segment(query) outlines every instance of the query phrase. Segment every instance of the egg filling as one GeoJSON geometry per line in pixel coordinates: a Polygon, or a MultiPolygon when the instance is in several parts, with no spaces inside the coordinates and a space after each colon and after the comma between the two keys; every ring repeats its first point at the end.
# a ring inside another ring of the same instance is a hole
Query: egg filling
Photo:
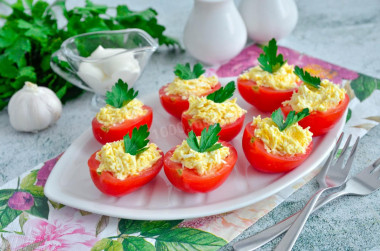
{"type": "Polygon", "coordinates": [[[217,103],[204,97],[190,96],[189,99],[189,109],[183,113],[191,116],[195,120],[201,120],[209,124],[219,123],[221,126],[235,122],[240,117],[247,112],[247,111],[239,107],[239,106],[236,102],[236,98],[229,100],[227,100],[222,103],[217,103]]]}
{"type": "Polygon", "coordinates": [[[202,74],[200,77],[196,79],[184,80],[178,77],[175,77],[174,81],[168,85],[165,89],[166,96],[167,95],[178,95],[182,97],[182,99],[187,99],[189,96],[194,95],[199,96],[204,94],[210,91],[214,86],[218,84],[218,80],[216,76],[206,77],[202,74]]]}
{"type": "Polygon", "coordinates": [[[148,144],[148,149],[141,153],[135,156],[125,152],[124,141],[120,140],[121,141],[117,141],[105,144],[101,149],[96,155],[96,160],[100,161],[100,164],[97,170],[98,174],[104,171],[110,171],[116,179],[124,180],[127,177],[137,175],[144,170],[150,168],[154,164],[162,157],[159,150],[156,145],[152,143],[148,144]]]}
{"type": "Polygon", "coordinates": [[[345,98],[345,93],[346,93],[344,89],[326,79],[321,82],[320,88],[315,88],[310,86],[306,84],[301,84],[297,92],[293,94],[290,100],[283,102],[283,105],[289,105],[297,112],[301,112],[304,108],[308,108],[310,112],[315,111],[319,111],[323,112],[335,107],[345,98]]]}
{"type": "MultiPolygon", "coordinates": [[[[229,147],[223,147],[213,151],[200,153],[190,148],[186,140],[184,140],[181,145],[177,146],[170,160],[172,161],[181,163],[183,167],[190,169],[194,169],[199,175],[205,175],[213,173],[216,167],[222,163],[226,163],[225,158],[230,154],[229,147]]],[[[198,136],[198,141],[200,138],[198,136]]]]}
{"type": "Polygon", "coordinates": [[[299,79],[294,73],[294,66],[285,63],[280,69],[273,73],[268,72],[263,70],[258,66],[252,68],[246,72],[242,74],[239,78],[244,80],[248,80],[255,81],[258,86],[270,87],[276,90],[289,90],[297,87],[297,83],[299,79]]]}
{"type": "Polygon", "coordinates": [[[252,125],[257,127],[253,135],[263,141],[265,149],[268,153],[282,155],[288,155],[301,154],[305,153],[307,148],[312,140],[312,134],[308,128],[304,129],[296,123],[282,131],[280,131],[276,124],[275,124],[271,118],[267,118],[261,119],[260,115],[253,119],[252,125]]]}
{"type": "Polygon", "coordinates": [[[139,100],[135,98],[127,104],[120,108],[116,108],[112,106],[107,104],[106,106],[101,108],[99,112],[96,115],[97,120],[105,126],[110,126],[115,125],[121,123],[125,120],[132,120],[145,115],[148,111],[147,109],[143,109],[144,104],[139,100]]]}

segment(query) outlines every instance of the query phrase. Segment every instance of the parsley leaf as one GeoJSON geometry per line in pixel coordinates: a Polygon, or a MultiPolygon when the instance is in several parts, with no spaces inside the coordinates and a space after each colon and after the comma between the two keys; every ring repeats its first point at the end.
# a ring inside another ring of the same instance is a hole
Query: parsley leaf
{"type": "Polygon", "coordinates": [[[263,49],[264,53],[260,54],[261,55],[257,58],[260,64],[261,69],[268,72],[273,73],[280,69],[282,65],[286,63],[286,61],[284,61],[282,53],[277,56],[277,46],[276,41],[274,38],[269,42],[268,46],[264,46],[263,49]]]}
{"type": "Polygon", "coordinates": [[[224,146],[220,143],[216,143],[219,139],[218,133],[221,131],[221,127],[220,127],[219,123],[208,126],[208,129],[204,128],[201,133],[200,142],[199,142],[197,137],[193,131],[190,131],[188,135],[187,142],[190,148],[194,150],[195,151],[202,153],[203,152],[210,152],[218,149],[223,147],[224,146]]]}
{"type": "Polygon", "coordinates": [[[132,155],[136,155],[140,154],[146,150],[148,149],[147,145],[150,141],[146,138],[149,136],[148,126],[145,124],[141,126],[138,129],[135,127],[132,132],[132,136],[129,135],[129,133],[124,136],[124,142],[125,152],[130,154],[132,155]]]}
{"type": "Polygon", "coordinates": [[[295,66],[294,73],[295,74],[306,84],[308,84],[308,85],[318,89],[320,86],[321,80],[319,77],[315,77],[311,76],[309,72],[305,71],[301,68],[297,66],[295,66]]]}
{"type": "Polygon", "coordinates": [[[230,81],[225,87],[222,87],[218,90],[212,93],[207,96],[207,99],[214,101],[216,103],[222,103],[226,100],[233,96],[233,94],[236,88],[235,85],[234,81],[230,81]]]}
{"type": "Polygon", "coordinates": [[[117,83],[112,87],[112,91],[111,92],[107,91],[106,96],[106,103],[116,108],[120,108],[127,104],[134,99],[138,95],[138,91],[134,91],[134,89],[132,88],[128,89],[128,84],[120,79],[119,79],[117,83]]]}
{"type": "Polygon", "coordinates": [[[194,65],[193,70],[191,70],[191,67],[189,63],[184,64],[186,65],[178,64],[175,67],[175,69],[174,74],[180,78],[184,80],[196,79],[202,75],[205,71],[202,64],[198,63],[194,65]]]}
{"type": "Polygon", "coordinates": [[[273,112],[271,116],[271,117],[273,121],[278,127],[280,130],[281,131],[282,131],[301,120],[305,117],[309,115],[309,110],[308,108],[304,108],[302,111],[296,114],[295,111],[290,111],[284,122],[284,116],[281,110],[282,109],[278,109],[273,112]]]}

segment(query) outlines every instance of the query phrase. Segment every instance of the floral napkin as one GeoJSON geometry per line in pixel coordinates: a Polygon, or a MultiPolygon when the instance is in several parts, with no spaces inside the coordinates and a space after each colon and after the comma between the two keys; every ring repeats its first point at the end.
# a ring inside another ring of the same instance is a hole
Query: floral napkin
{"type": "MultiPolygon", "coordinates": [[[[180,249],[215,250],[226,244],[259,219],[277,206],[301,186],[309,181],[318,172],[315,171],[284,190],[264,200],[244,208],[222,214],[206,217],[187,220],[159,221],[141,221],[108,217],[79,210],[50,201],[44,195],[43,188],[50,173],[60,156],[41,164],[18,178],[7,183],[0,190],[0,250],[157,250],[176,250],[180,249]]],[[[279,47],[279,52],[283,54],[290,64],[295,64],[322,78],[328,78],[345,88],[351,99],[344,131],[361,137],[370,129],[380,122],[380,81],[365,75],[351,71],[299,53],[290,49],[279,47]]],[[[252,45],[243,50],[239,55],[226,64],[216,69],[208,69],[208,74],[215,74],[223,78],[237,77],[241,72],[257,64],[257,58],[262,51],[259,47],[252,45]]]]}

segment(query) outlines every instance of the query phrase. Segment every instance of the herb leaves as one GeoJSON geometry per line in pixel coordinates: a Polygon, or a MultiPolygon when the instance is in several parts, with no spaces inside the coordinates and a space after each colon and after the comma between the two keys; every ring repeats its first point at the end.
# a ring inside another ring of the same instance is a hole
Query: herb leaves
{"type": "Polygon", "coordinates": [[[309,115],[309,110],[307,107],[300,112],[296,114],[295,111],[290,111],[285,120],[282,112],[281,109],[278,109],[273,112],[271,116],[271,117],[273,121],[278,127],[280,131],[282,131],[301,120],[305,117],[309,115]]]}
{"type": "Polygon", "coordinates": [[[321,81],[322,80],[318,77],[315,77],[311,76],[309,72],[305,71],[301,68],[297,66],[295,66],[294,73],[295,74],[306,84],[308,84],[308,85],[318,89],[320,85],[321,81]]]}
{"type": "Polygon", "coordinates": [[[193,70],[191,70],[191,67],[189,63],[184,64],[186,65],[178,64],[175,67],[175,69],[174,74],[180,78],[184,80],[187,80],[196,79],[202,75],[205,71],[202,64],[198,63],[193,66],[193,70]]]}
{"type": "Polygon", "coordinates": [[[277,47],[276,40],[273,38],[274,39],[270,40],[268,46],[264,46],[263,49],[264,53],[260,54],[259,58],[258,56],[258,61],[260,64],[261,69],[270,73],[273,73],[280,69],[282,65],[286,63],[286,61],[284,61],[282,53],[277,56],[277,47]]]}
{"type": "Polygon", "coordinates": [[[134,89],[132,88],[128,89],[128,84],[119,79],[117,83],[112,87],[112,91],[111,92],[107,91],[106,96],[106,103],[116,108],[120,108],[127,104],[134,99],[138,95],[138,91],[134,91],[134,89]]]}
{"type": "Polygon", "coordinates": [[[187,142],[190,148],[196,151],[201,153],[206,152],[210,152],[219,149],[223,147],[222,144],[216,142],[220,139],[219,138],[218,134],[221,130],[219,123],[211,125],[207,128],[209,129],[205,128],[201,131],[200,142],[199,142],[197,137],[193,131],[190,131],[188,135],[187,142]]]}
{"type": "MultiPolygon", "coordinates": [[[[138,28],[146,31],[162,45],[181,48],[180,43],[176,40],[163,34],[166,28],[157,22],[157,12],[150,8],[140,11],[132,11],[125,5],[117,5],[115,15],[108,15],[107,6],[93,4],[90,0],[86,0],[85,7],[75,7],[69,10],[65,7],[65,1],[59,0],[54,2],[54,8],[45,1],[17,0],[14,4],[10,4],[6,1],[0,1],[11,9],[8,16],[0,15],[1,19],[5,21],[0,30],[0,111],[8,104],[10,98],[17,90],[21,89],[27,80],[49,88],[54,91],[63,102],[76,97],[84,91],[56,75],[50,67],[50,60],[52,53],[58,50],[65,39],[75,35],[93,31],[112,30],[117,30],[129,28],[138,28]],[[64,28],[58,28],[58,21],[52,9],[63,14],[63,23],[68,22],[64,28]]],[[[57,57],[51,59],[58,62],[57,57]]]]}
{"type": "Polygon", "coordinates": [[[230,81],[225,87],[222,87],[218,90],[212,93],[207,96],[207,99],[214,101],[216,103],[222,103],[226,100],[232,97],[235,90],[236,89],[234,81],[230,81]]]}
{"type": "Polygon", "coordinates": [[[146,138],[149,136],[148,126],[145,124],[141,126],[138,129],[135,127],[132,132],[132,137],[129,136],[129,133],[124,136],[124,142],[125,152],[130,154],[133,155],[137,155],[143,152],[148,149],[147,145],[150,141],[146,138]]]}

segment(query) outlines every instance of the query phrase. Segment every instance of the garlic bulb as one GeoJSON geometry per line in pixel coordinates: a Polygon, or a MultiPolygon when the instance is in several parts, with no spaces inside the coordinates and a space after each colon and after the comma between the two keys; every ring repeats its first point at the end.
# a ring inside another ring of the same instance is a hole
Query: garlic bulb
{"type": "Polygon", "coordinates": [[[8,105],[8,113],[10,118],[10,122],[13,128],[19,131],[32,132],[41,130],[46,128],[57,121],[60,117],[62,110],[62,104],[54,92],[45,87],[40,87],[30,82],[26,82],[23,88],[21,89],[12,96],[8,105]]]}

